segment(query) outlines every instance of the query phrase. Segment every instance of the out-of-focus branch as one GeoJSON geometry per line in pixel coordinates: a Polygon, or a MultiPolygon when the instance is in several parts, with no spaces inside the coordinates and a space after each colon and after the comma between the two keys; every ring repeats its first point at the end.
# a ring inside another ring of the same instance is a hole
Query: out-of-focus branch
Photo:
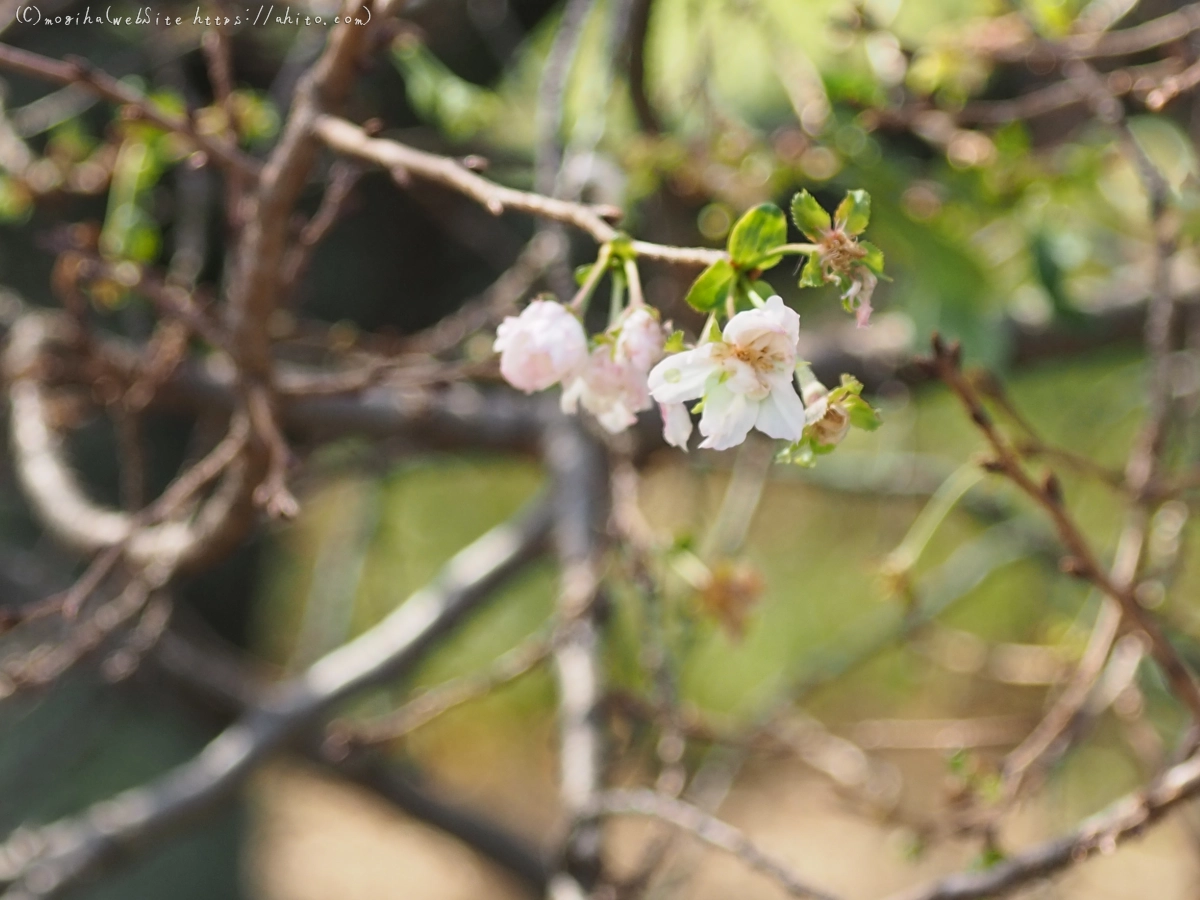
{"type": "Polygon", "coordinates": [[[630,0],[628,10],[629,18],[625,38],[627,58],[627,73],[629,93],[640,129],[649,134],[658,134],[661,130],[661,122],[647,91],[646,78],[646,45],[653,4],[653,0],[630,0]]]}
{"type": "MultiPolygon", "coordinates": [[[[338,152],[374,163],[392,172],[400,180],[413,176],[437,183],[471,198],[496,215],[512,210],[569,224],[589,234],[599,243],[611,242],[619,233],[611,222],[620,216],[619,210],[562,200],[496,184],[469,170],[457,160],[428,153],[389,139],[371,137],[360,127],[343,119],[327,115],[318,117],[314,125],[315,132],[327,145],[338,152]]],[[[680,265],[702,267],[726,257],[725,251],[703,248],[678,247],[633,240],[632,249],[640,256],[680,265]]]]}
{"type": "Polygon", "coordinates": [[[1200,720],[1200,690],[1192,674],[1168,640],[1152,614],[1139,601],[1130,587],[1116,582],[1100,563],[1090,545],[1067,510],[1056,478],[1050,475],[1039,484],[1025,471],[1015,450],[994,425],[975,389],[961,371],[958,347],[947,347],[935,335],[930,366],[958,397],[985,438],[994,455],[987,465],[1008,479],[1047,513],[1069,555],[1063,563],[1067,570],[1095,585],[1098,590],[1118,603],[1128,624],[1145,634],[1154,657],[1179,701],[1187,707],[1194,718],[1200,720]]]}
{"type": "MultiPolygon", "coordinates": [[[[1143,340],[1151,372],[1147,391],[1146,414],[1127,457],[1123,482],[1131,497],[1110,574],[1112,587],[1131,598],[1136,591],[1154,512],[1161,501],[1153,488],[1160,478],[1166,442],[1178,405],[1173,396],[1173,378],[1170,370],[1172,337],[1181,301],[1171,290],[1169,266],[1178,248],[1177,228],[1167,220],[1170,186],[1131,133],[1123,112],[1100,76],[1083,61],[1068,65],[1091,90],[1091,101],[1098,116],[1115,118],[1125,153],[1138,173],[1147,196],[1154,233],[1153,277],[1143,340]]],[[[1088,702],[1117,635],[1121,619],[1131,618],[1120,600],[1110,595],[1104,598],[1083,659],[1071,682],[1032,734],[1005,759],[1004,786],[1007,800],[1015,798],[1028,772],[1066,751],[1072,734],[1080,731],[1090,709],[1088,702]]]]}
{"type": "Polygon", "coordinates": [[[1200,28],[1200,4],[1190,4],[1165,15],[1133,27],[1117,31],[1087,34],[1069,37],[1054,43],[1031,40],[998,49],[991,54],[996,60],[1021,61],[1033,59],[1093,59],[1131,55],[1143,52],[1171,42],[1183,40],[1200,28]]]}
{"type": "MultiPolygon", "coordinates": [[[[179,517],[179,510],[160,505],[156,510],[175,517],[157,524],[127,512],[105,508],[91,501],[77,481],[59,437],[51,426],[52,414],[39,371],[45,350],[51,341],[70,340],[67,320],[42,313],[31,313],[18,320],[11,329],[2,361],[9,386],[11,443],[16,471],[21,485],[47,528],[68,545],[87,553],[123,546],[128,557],[138,565],[155,565],[165,572],[201,565],[238,539],[254,522],[253,512],[245,504],[244,467],[230,456],[221,468],[228,472],[221,486],[190,521],[179,517]]],[[[181,504],[191,497],[180,495],[181,504]]]]}
{"type": "Polygon", "coordinates": [[[404,340],[403,348],[408,352],[438,354],[452,349],[473,333],[488,326],[498,323],[503,316],[515,311],[518,301],[528,294],[554,261],[566,257],[565,241],[553,233],[541,232],[534,236],[511,265],[480,295],[466,302],[456,311],[438,321],[435,325],[404,340]]]}
{"type": "Polygon", "coordinates": [[[146,120],[169,132],[184,135],[198,148],[230,169],[253,175],[259,170],[257,161],[243,153],[227,140],[198,132],[190,120],[169,113],[129,85],[97,69],[85,60],[78,58],[62,61],[0,43],[0,68],[40,80],[65,85],[77,85],[111,102],[131,106],[146,120]]]}
{"type": "Polygon", "coordinates": [[[330,725],[330,740],[337,744],[357,745],[386,743],[399,740],[456,707],[489,694],[498,687],[513,681],[530,672],[552,655],[554,647],[553,636],[539,634],[527,639],[500,657],[490,667],[439,684],[421,692],[394,711],[367,721],[338,721],[330,725]]]}
{"type": "MultiPolygon", "coordinates": [[[[372,750],[333,745],[319,738],[304,742],[301,749],[307,759],[329,773],[355,783],[410,816],[452,836],[528,884],[534,894],[542,895],[549,876],[543,855],[531,842],[472,810],[449,803],[421,784],[418,774],[406,771],[372,750]]],[[[243,661],[215,641],[168,631],[155,649],[150,661],[190,694],[224,716],[236,717],[255,705],[266,691],[261,677],[243,661]]]]}
{"type": "Polygon", "coordinates": [[[301,80],[281,136],[263,167],[236,252],[228,299],[229,321],[237,360],[246,381],[269,383],[271,370],[270,337],[267,321],[280,299],[292,215],[320,147],[312,129],[319,115],[338,106],[350,88],[367,29],[353,24],[353,18],[365,4],[359,0],[347,0],[342,9],[343,23],[332,27],[323,54],[301,80]]]}
{"type": "Polygon", "coordinates": [[[601,830],[586,814],[602,786],[605,745],[600,708],[602,670],[597,606],[601,589],[600,568],[610,501],[609,466],[603,447],[584,430],[583,423],[575,417],[563,417],[549,429],[545,441],[545,458],[553,480],[555,518],[554,539],[561,568],[559,614],[562,620],[553,657],[559,693],[560,761],[560,796],[568,827],[559,871],[551,881],[549,897],[558,900],[588,897],[601,870],[601,830]]]}
{"type": "Polygon", "coordinates": [[[1006,895],[1034,881],[1056,873],[1099,853],[1109,853],[1124,841],[1137,836],[1179,804],[1200,792],[1200,757],[1193,757],[1169,769],[1145,788],[1123,798],[1084,822],[1069,834],[1037,845],[1015,854],[985,870],[954,874],[927,885],[895,893],[887,900],[982,900],[1006,895]]]}
{"type": "Polygon", "coordinates": [[[790,896],[820,900],[836,900],[835,896],[812,886],[795,874],[790,867],[759,848],[739,830],[684,801],[648,790],[614,790],[601,793],[592,804],[592,815],[597,816],[627,815],[649,817],[668,823],[689,833],[705,843],[732,854],[752,869],[766,875],[785,889],[790,896]]]}
{"type": "Polygon", "coordinates": [[[353,195],[354,189],[362,175],[360,169],[352,163],[340,162],[330,168],[327,185],[318,209],[300,231],[284,259],[283,288],[285,292],[293,292],[308,268],[315,248],[325,237],[341,217],[353,195]]]}
{"type": "Polygon", "coordinates": [[[410,597],[379,624],[316,662],[301,675],[270,690],[242,718],[211,742],[199,755],[156,780],[93,806],[81,814],[11,838],[0,849],[0,880],[8,884],[7,898],[48,898],[61,896],[84,878],[139,853],[220,803],[270,754],[306,730],[342,700],[409,671],[440,639],[542,550],[553,518],[548,503],[540,503],[515,521],[495,528],[452,558],[434,582],[410,597]]]}

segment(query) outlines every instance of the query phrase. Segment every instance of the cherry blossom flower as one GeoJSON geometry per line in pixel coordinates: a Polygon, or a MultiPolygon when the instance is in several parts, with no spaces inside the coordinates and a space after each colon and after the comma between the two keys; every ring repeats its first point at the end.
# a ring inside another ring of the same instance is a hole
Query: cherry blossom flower
{"type": "Polygon", "coordinates": [[[724,450],[742,443],[753,427],[772,437],[796,442],[806,424],[804,408],[793,381],[799,332],[799,316],[783,304],[781,297],[773,296],[761,307],[736,314],[727,324],[720,338],[666,358],[649,372],[650,395],[664,407],[665,439],[682,447],[691,431],[684,428],[681,416],[686,414],[685,402],[702,399],[700,429],[705,438],[700,447],[724,450]]]}
{"type": "Polygon", "coordinates": [[[498,326],[494,349],[501,354],[500,365],[501,374],[513,386],[527,393],[543,390],[559,382],[567,382],[588,363],[588,345],[586,333],[579,319],[562,304],[552,301],[534,300],[517,317],[509,316],[498,326]]]}
{"type": "Polygon", "coordinates": [[[620,320],[600,340],[599,344],[591,353],[586,364],[572,381],[564,383],[562,406],[564,412],[574,413],[580,404],[596,418],[605,429],[613,433],[623,431],[635,422],[637,413],[652,406],[647,381],[650,368],[662,355],[665,336],[663,327],[656,316],[644,306],[630,307],[620,320]]]}

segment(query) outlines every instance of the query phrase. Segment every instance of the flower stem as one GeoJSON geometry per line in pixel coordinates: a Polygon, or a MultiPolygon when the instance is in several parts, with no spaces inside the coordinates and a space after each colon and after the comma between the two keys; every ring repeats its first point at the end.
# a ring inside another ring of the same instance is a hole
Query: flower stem
{"type": "Polygon", "coordinates": [[[624,270],[629,289],[630,303],[630,307],[640,307],[645,305],[645,301],[639,274],[636,263],[633,259],[626,259],[624,262],[624,270]]]}
{"type": "Polygon", "coordinates": [[[812,254],[819,252],[820,248],[816,245],[808,243],[781,244],[760,256],[747,265],[747,269],[758,268],[761,264],[774,257],[790,255],[812,254]]]}
{"type": "Polygon", "coordinates": [[[624,299],[626,280],[620,269],[614,269],[611,274],[611,286],[609,320],[609,328],[615,326],[619,319],[624,307],[624,299]]]}
{"type": "Polygon", "coordinates": [[[581,315],[585,312],[592,296],[602,277],[607,270],[612,251],[611,246],[606,243],[600,249],[597,259],[583,284],[570,302],[569,306],[571,310],[581,315]]]}

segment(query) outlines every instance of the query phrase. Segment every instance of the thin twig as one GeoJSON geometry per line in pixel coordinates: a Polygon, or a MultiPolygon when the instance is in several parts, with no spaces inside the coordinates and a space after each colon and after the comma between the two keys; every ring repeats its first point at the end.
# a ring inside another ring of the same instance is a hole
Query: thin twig
{"type": "Polygon", "coordinates": [[[1189,710],[1193,717],[1200,721],[1200,690],[1186,665],[1172,646],[1151,613],[1142,606],[1131,588],[1118,584],[1099,562],[1089,543],[1066,509],[1057,480],[1052,475],[1039,484],[1026,473],[1014,448],[999,432],[984,408],[977,392],[960,368],[960,351],[956,346],[947,348],[935,334],[931,366],[943,382],[956,394],[987,441],[995,456],[987,465],[1009,479],[1048,514],[1070,556],[1064,560],[1064,567],[1073,574],[1088,581],[1119,604],[1128,623],[1145,633],[1150,643],[1151,651],[1176,696],[1189,710]]]}
{"type": "Polygon", "coordinates": [[[752,869],[767,876],[784,888],[790,896],[820,900],[837,900],[834,895],[810,885],[793,872],[787,865],[759,848],[739,830],[684,801],[648,790],[612,790],[600,794],[593,803],[592,812],[594,816],[628,815],[650,817],[673,825],[691,834],[707,844],[732,854],[752,869]]]}
{"type": "Polygon", "coordinates": [[[212,158],[226,166],[252,176],[259,170],[257,161],[243,153],[229,141],[199,133],[189,119],[173,115],[127,84],[96,68],[82,58],[75,58],[62,61],[0,43],[0,67],[32,78],[64,85],[77,85],[109,101],[133,107],[142,117],[169,132],[183,135],[212,158]]]}
{"type": "Polygon", "coordinates": [[[1193,757],[1169,769],[1147,787],[1126,796],[1084,822],[1069,834],[1041,843],[1015,854],[985,870],[959,873],[938,880],[931,884],[893,894],[887,900],[981,900],[1003,896],[1098,854],[1110,854],[1121,843],[1140,834],[1179,804],[1200,792],[1200,757],[1193,757]]]}
{"type": "MultiPolygon", "coordinates": [[[[314,124],[314,132],[332,149],[379,165],[401,176],[412,175],[443,185],[478,202],[495,215],[514,210],[572,225],[589,234],[599,243],[606,243],[618,236],[618,231],[610,222],[620,216],[617,209],[561,200],[496,184],[467,169],[458,160],[425,152],[389,139],[371,137],[361,128],[345,120],[326,115],[318,117],[314,124]]],[[[670,246],[634,240],[631,248],[640,256],[685,266],[702,267],[727,257],[724,251],[670,246]]]]}

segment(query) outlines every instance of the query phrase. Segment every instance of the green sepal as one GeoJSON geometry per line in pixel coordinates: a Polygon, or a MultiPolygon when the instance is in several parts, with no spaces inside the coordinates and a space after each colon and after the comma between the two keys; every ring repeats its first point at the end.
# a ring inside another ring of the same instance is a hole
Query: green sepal
{"type": "Polygon", "coordinates": [[[835,213],[835,222],[847,235],[857,235],[862,233],[869,223],[870,215],[870,195],[864,190],[859,189],[848,191],[845,198],[839,205],[835,213]]]}
{"type": "Polygon", "coordinates": [[[884,274],[884,256],[882,251],[875,245],[869,242],[861,241],[857,245],[866,252],[866,256],[861,260],[861,264],[865,266],[879,278],[890,281],[891,279],[884,274]]]}
{"type": "Polygon", "coordinates": [[[805,434],[797,441],[787,446],[777,454],[776,460],[781,463],[785,463],[810,468],[815,466],[817,457],[829,454],[836,448],[832,445],[823,445],[817,442],[813,436],[805,434]]]}
{"type": "Polygon", "coordinates": [[[574,278],[577,285],[582,286],[587,280],[595,266],[594,262],[576,267],[574,271],[574,278]]]}
{"type": "Polygon", "coordinates": [[[687,303],[700,312],[709,312],[721,303],[725,298],[729,284],[735,276],[734,268],[729,261],[722,259],[715,262],[702,272],[690,288],[686,298],[687,303]]]}
{"type": "Polygon", "coordinates": [[[799,282],[799,287],[819,287],[825,284],[825,278],[820,263],[819,254],[813,253],[806,262],[802,270],[799,282]]]}
{"type": "Polygon", "coordinates": [[[792,216],[797,227],[812,241],[820,241],[826,232],[831,230],[832,224],[830,215],[807,190],[801,190],[793,199],[791,205],[792,216]]]}
{"type": "Polygon", "coordinates": [[[829,405],[840,404],[846,411],[852,427],[868,431],[874,431],[882,424],[879,412],[860,396],[864,386],[853,375],[843,374],[841,378],[841,385],[829,393],[829,405]]]}
{"type": "Polygon", "coordinates": [[[706,342],[713,342],[720,341],[724,338],[720,327],[714,318],[709,320],[707,327],[707,333],[705,337],[706,342]]]}
{"type": "Polygon", "coordinates": [[[685,347],[685,339],[684,332],[680,330],[675,330],[667,339],[664,344],[663,350],[666,355],[676,354],[684,351],[685,347]]]}
{"type": "Polygon", "coordinates": [[[734,267],[745,269],[765,269],[778,264],[782,258],[781,254],[767,256],[773,249],[787,243],[787,223],[785,213],[773,203],[763,203],[746,212],[734,226],[728,239],[727,248],[734,267]]]}

